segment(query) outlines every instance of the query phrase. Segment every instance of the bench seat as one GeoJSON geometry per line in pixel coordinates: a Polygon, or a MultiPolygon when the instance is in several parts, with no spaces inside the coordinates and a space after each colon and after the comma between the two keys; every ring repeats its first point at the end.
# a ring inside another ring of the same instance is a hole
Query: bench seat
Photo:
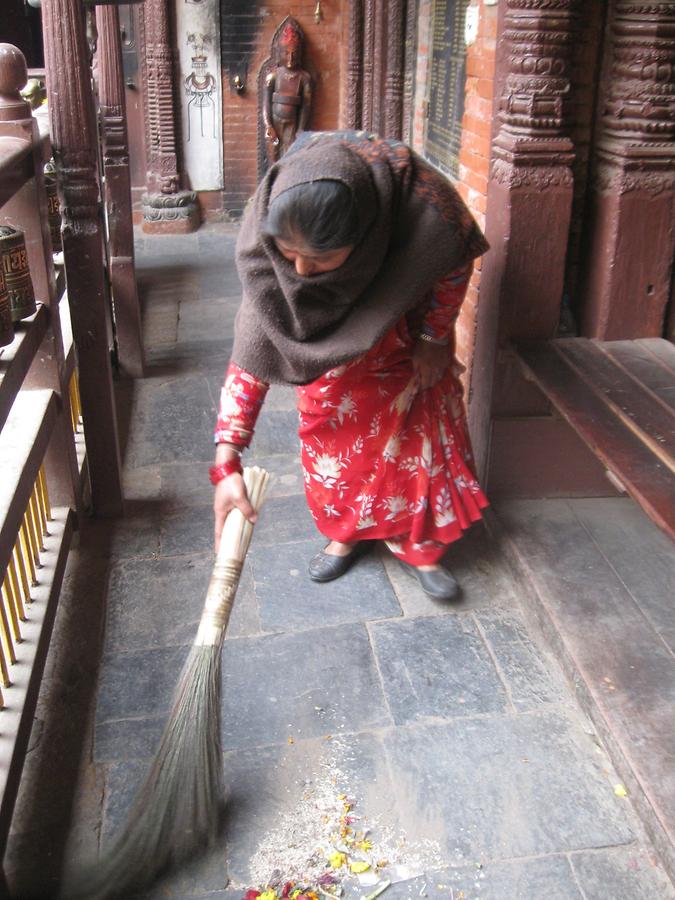
{"type": "Polygon", "coordinates": [[[666,340],[654,339],[603,342],[581,338],[565,338],[517,346],[517,358],[527,378],[531,379],[605,467],[613,483],[633,497],[655,523],[675,540],[675,347],[666,340]]]}

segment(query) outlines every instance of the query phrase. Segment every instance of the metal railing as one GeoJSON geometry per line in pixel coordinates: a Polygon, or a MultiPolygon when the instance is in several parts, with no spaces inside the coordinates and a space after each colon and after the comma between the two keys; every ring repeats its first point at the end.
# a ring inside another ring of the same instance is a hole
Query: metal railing
{"type": "Polygon", "coordinates": [[[72,341],[63,267],[54,266],[43,168],[51,153],[46,117],[41,109],[34,117],[18,93],[25,75],[19,50],[0,44],[0,222],[24,231],[28,261],[38,309],[25,319],[14,323],[14,339],[0,350],[0,861],[4,851],[26,752],[67,557],[87,481],[87,468],[75,349],[72,341]]]}

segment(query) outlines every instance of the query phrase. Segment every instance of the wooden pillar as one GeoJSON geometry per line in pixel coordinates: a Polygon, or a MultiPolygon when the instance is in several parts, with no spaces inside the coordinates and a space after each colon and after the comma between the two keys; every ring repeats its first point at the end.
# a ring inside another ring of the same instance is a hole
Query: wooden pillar
{"type": "Polygon", "coordinates": [[[360,129],[362,125],[362,118],[363,66],[364,62],[363,43],[363,0],[351,0],[349,7],[349,42],[347,72],[346,99],[346,126],[351,129],[360,129]]]}
{"type": "Polygon", "coordinates": [[[400,139],[402,130],[404,42],[404,28],[405,24],[404,7],[404,0],[390,0],[386,5],[386,15],[383,22],[383,26],[386,30],[386,57],[385,61],[383,135],[388,138],[400,139]]]}
{"type": "Polygon", "coordinates": [[[119,17],[117,7],[105,5],[96,7],[96,21],[98,33],[98,91],[99,97],[109,252],[110,277],[112,288],[119,362],[125,372],[135,377],[143,377],[143,352],[141,318],[135,272],[130,170],[119,17]]]}
{"type": "Polygon", "coordinates": [[[589,224],[585,242],[588,249],[582,284],[582,334],[606,340],[661,336],[670,292],[675,240],[675,97],[673,93],[675,60],[675,5],[671,3],[636,4],[625,0],[610,0],[608,29],[609,35],[599,109],[602,115],[596,140],[593,183],[589,199],[589,224]]]}
{"type": "Polygon", "coordinates": [[[554,336],[559,321],[573,190],[571,167],[573,160],[573,145],[567,134],[567,102],[570,90],[570,59],[575,30],[577,0],[559,0],[554,4],[541,0],[507,0],[503,37],[508,57],[508,69],[504,90],[499,103],[499,129],[493,144],[489,202],[493,224],[498,222],[498,237],[492,236],[491,263],[500,255],[503,268],[500,289],[500,331],[503,336],[515,339],[544,339],[554,336]]]}
{"type": "Polygon", "coordinates": [[[181,181],[178,163],[174,93],[175,55],[171,45],[169,0],[145,0],[142,13],[144,48],[144,91],[146,102],[146,128],[148,167],[147,178],[147,192],[143,197],[143,231],[150,233],[187,233],[199,227],[200,217],[196,192],[180,190],[181,181]]]}
{"type": "Polygon", "coordinates": [[[413,135],[413,110],[415,79],[415,74],[417,63],[417,23],[419,12],[419,0],[407,0],[406,4],[405,19],[403,74],[403,91],[401,137],[404,142],[412,145],[413,135]]]}
{"type": "Polygon", "coordinates": [[[376,89],[374,84],[375,66],[374,60],[376,44],[375,40],[376,22],[376,10],[377,0],[365,0],[363,12],[363,86],[362,109],[362,120],[361,127],[368,130],[375,129],[374,114],[374,94],[376,89]]]}
{"type": "Polygon", "coordinates": [[[121,514],[123,508],[119,443],[112,380],[106,304],[103,234],[99,212],[99,186],[97,174],[97,134],[82,10],[79,0],[43,0],[42,13],[48,98],[52,140],[63,220],[63,248],[73,333],[78,358],[83,416],[94,513],[105,516],[121,514]]]}
{"type": "Polygon", "coordinates": [[[402,137],[404,66],[406,21],[406,0],[354,0],[350,5],[347,99],[347,123],[349,127],[371,130],[384,137],[398,139],[402,137]]]}
{"type": "Polygon", "coordinates": [[[32,161],[34,176],[3,208],[3,214],[24,231],[31,276],[37,300],[48,307],[50,326],[31,369],[24,382],[25,387],[55,390],[61,398],[62,413],[59,417],[47,451],[45,463],[53,504],[71,507],[81,514],[78,463],[71,429],[70,399],[53,262],[44,183],[42,149],[37,121],[32,115],[29,104],[18,94],[27,82],[26,61],[18,48],[0,43],[0,137],[22,136],[33,145],[32,161]]]}
{"type": "MultiPolygon", "coordinates": [[[[509,0],[499,7],[495,101],[495,118],[487,196],[486,236],[492,247],[482,260],[475,347],[469,390],[469,425],[480,478],[487,477],[492,417],[510,413],[501,409],[498,386],[513,383],[514,371],[507,352],[498,352],[499,343],[507,344],[509,339],[545,339],[556,334],[563,290],[566,252],[573,194],[573,147],[567,133],[567,102],[570,91],[570,59],[576,31],[578,0],[509,0]]],[[[519,382],[509,393],[528,394],[527,385],[519,382]]]]}

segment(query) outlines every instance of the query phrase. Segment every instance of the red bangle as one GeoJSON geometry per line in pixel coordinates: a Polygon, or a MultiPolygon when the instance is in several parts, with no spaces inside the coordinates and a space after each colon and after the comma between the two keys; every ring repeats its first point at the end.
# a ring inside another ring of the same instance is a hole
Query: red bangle
{"type": "Polygon", "coordinates": [[[241,459],[239,457],[209,467],[209,477],[211,482],[214,486],[228,476],[234,473],[242,473],[241,459]]]}

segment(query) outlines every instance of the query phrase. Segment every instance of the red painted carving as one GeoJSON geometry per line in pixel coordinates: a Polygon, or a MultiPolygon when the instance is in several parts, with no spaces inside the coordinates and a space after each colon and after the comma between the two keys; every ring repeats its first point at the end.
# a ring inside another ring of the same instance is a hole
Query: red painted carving
{"type": "Polygon", "coordinates": [[[403,0],[391,0],[386,6],[386,16],[383,22],[383,27],[387,29],[386,63],[384,86],[384,137],[401,139],[401,127],[403,96],[403,79],[404,19],[403,0]]]}
{"type": "Polygon", "coordinates": [[[577,25],[578,0],[508,0],[500,45],[500,65],[505,73],[504,89],[498,103],[499,130],[493,144],[488,202],[500,223],[498,235],[489,234],[493,249],[489,256],[493,272],[500,271],[500,329],[503,339],[532,340],[552,337],[557,330],[563,291],[566,253],[573,195],[573,145],[568,133],[568,110],[571,52],[577,25]]]}
{"type": "Polygon", "coordinates": [[[675,97],[673,90],[675,63],[675,3],[644,3],[610,0],[608,14],[608,42],[599,102],[600,122],[596,135],[595,154],[585,244],[588,248],[581,286],[583,303],[582,334],[609,340],[662,335],[672,280],[675,178],[675,97]]]}
{"type": "Polygon", "coordinates": [[[673,89],[675,66],[675,4],[639,4],[615,0],[610,19],[611,55],[605,85],[601,127],[598,142],[598,165],[596,173],[596,186],[621,193],[643,189],[652,195],[675,188],[675,96],[673,89]]]}
{"type": "Polygon", "coordinates": [[[362,120],[363,62],[363,34],[362,30],[363,14],[363,0],[351,0],[349,12],[349,43],[347,73],[347,94],[346,123],[348,128],[357,129],[361,128],[362,120]]]}
{"type": "Polygon", "coordinates": [[[98,93],[99,97],[104,165],[129,165],[129,156],[125,109],[124,87],[119,26],[119,16],[117,8],[112,6],[101,6],[96,8],[96,22],[99,36],[98,71],[98,93]]]}
{"type": "Polygon", "coordinates": [[[147,232],[189,232],[199,226],[199,211],[196,192],[179,190],[181,181],[178,164],[174,93],[175,54],[171,44],[169,23],[170,7],[169,0],[145,0],[139,28],[141,44],[144,49],[142,70],[145,96],[146,120],[146,147],[148,164],[147,181],[148,193],[142,197],[144,222],[143,229],[147,232]]]}
{"type": "Polygon", "coordinates": [[[525,186],[545,190],[552,186],[571,187],[572,142],[567,135],[567,106],[570,94],[570,69],[571,49],[577,23],[577,0],[508,0],[503,38],[506,42],[508,71],[499,107],[500,129],[495,141],[492,177],[501,183],[516,187],[525,186]]]}
{"type": "Polygon", "coordinates": [[[171,194],[178,190],[179,180],[177,159],[173,88],[174,54],[170,44],[168,19],[169,13],[168,0],[146,0],[143,10],[145,38],[145,62],[147,83],[146,104],[149,142],[148,147],[148,188],[157,187],[161,193],[171,194]]]}
{"type": "Polygon", "coordinates": [[[376,23],[376,0],[365,0],[363,28],[363,88],[362,111],[362,127],[371,130],[374,126],[374,88],[373,84],[374,72],[375,39],[376,23]]]}
{"type": "Polygon", "coordinates": [[[42,15],[51,135],[58,180],[63,220],[63,249],[68,287],[68,299],[80,373],[80,383],[89,469],[95,510],[102,514],[119,514],[122,508],[121,472],[116,414],[112,386],[106,289],[103,262],[104,251],[99,202],[97,146],[98,140],[87,47],[80,0],[43,0],[42,15]]]}

